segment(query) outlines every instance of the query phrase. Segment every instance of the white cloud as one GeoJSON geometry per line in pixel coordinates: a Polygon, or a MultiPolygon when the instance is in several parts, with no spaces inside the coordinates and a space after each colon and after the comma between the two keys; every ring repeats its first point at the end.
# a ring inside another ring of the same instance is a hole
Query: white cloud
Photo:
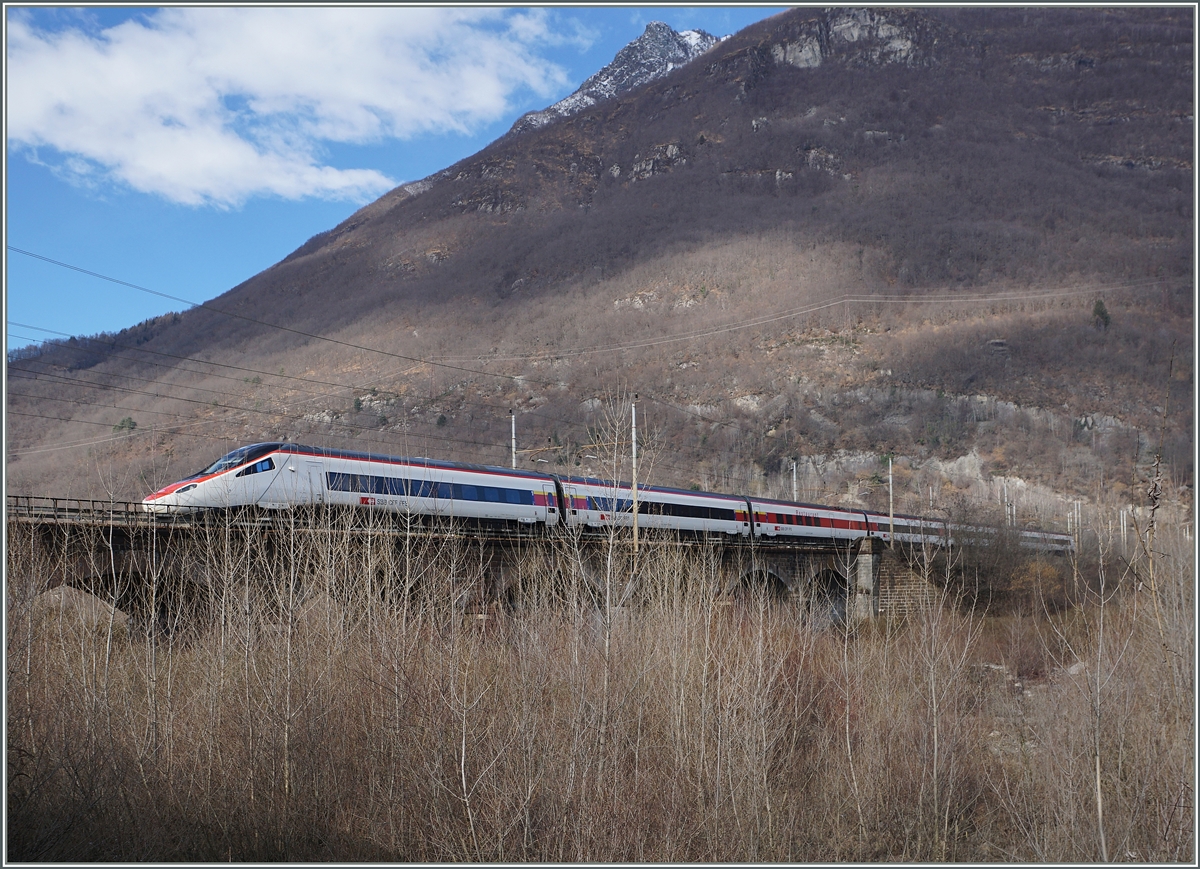
{"type": "Polygon", "coordinates": [[[99,31],[38,29],[27,16],[11,16],[8,23],[6,106],[9,144],[24,148],[57,171],[83,182],[113,181],[184,204],[231,206],[257,195],[366,199],[396,184],[377,170],[325,166],[323,147],[338,143],[365,143],[442,132],[470,132],[511,112],[514,96],[525,92],[548,98],[565,84],[565,71],[538,54],[546,46],[580,39],[554,33],[546,11],[487,8],[238,8],[170,8],[99,31]]]}

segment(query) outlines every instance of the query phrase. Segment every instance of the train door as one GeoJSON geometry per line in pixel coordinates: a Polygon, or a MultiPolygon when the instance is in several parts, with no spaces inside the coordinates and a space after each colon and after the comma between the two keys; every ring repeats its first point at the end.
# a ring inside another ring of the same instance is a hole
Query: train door
{"type": "Polygon", "coordinates": [[[324,504],[325,482],[323,463],[316,461],[305,461],[307,476],[307,492],[302,494],[302,499],[305,493],[309,504],[324,504]]]}
{"type": "Polygon", "coordinates": [[[325,503],[325,490],[323,470],[323,463],[319,461],[305,461],[299,457],[292,455],[283,460],[280,472],[259,501],[260,505],[269,508],[290,508],[297,505],[325,503]]]}
{"type": "Polygon", "coordinates": [[[560,506],[564,523],[569,526],[574,526],[586,524],[586,509],[582,510],[585,515],[580,515],[582,507],[586,508],[586,498],[578,494],[577,487],[567,482],[562,482],[561,487],[563,498],[560,506]]]}
{"type": "Polygon", "coordinates": [[[295,456],[284,454],[278,454],[273,458],[278,469],[274,474],[259,497],[257,502],[259,506],[269,509],[281,509],[288,508],[297,503],[296,466],[298,460],[295,456]]]}

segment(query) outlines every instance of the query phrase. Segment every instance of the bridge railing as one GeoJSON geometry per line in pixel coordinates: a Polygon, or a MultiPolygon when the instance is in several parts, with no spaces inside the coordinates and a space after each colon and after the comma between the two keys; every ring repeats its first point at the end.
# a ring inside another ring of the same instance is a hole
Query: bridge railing
{"type": "Polygon", "coordinates": [[[94,520],[105,516],[124,523],[147,516],[139,502],[110,501],[19,495],[6,495],[6,512],[8,517],[26,518],[62,522],[94,520]]]}

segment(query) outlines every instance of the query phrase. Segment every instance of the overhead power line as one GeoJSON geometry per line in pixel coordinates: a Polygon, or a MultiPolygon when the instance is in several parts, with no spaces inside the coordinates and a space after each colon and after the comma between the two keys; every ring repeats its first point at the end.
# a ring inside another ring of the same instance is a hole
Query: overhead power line
{"type": "MultiPolygon", "coordinates": [[[[101,344],[124,349],[137,353],[146,353],[171,359],[233,370],[255,375],[283,379],[300,383],[331,387],[351,391],[366,391],[370,382],[357,384],[346,384],[238,366],[157,351],[134,345],[123,344],[109,339],[89,339],[101,344]]],[[[508,412],[511,404],[498,404],[462,397],[461,401],[466,405],[508,412]]],[[[530,415],[552,422],[573,426],[574,421],[552,416],[536,409],[521,410],[522,415],[530,415]]],[[[232,377],[211,372],[175,367],[178,371],[208,377],[213,377],[246,383],[248,378],[232,377]]],[[[67,333],[28,324],[9,321],[11,325],[71,338],[67,333]]],[[[106,372],[106,376],[162,382],[151,378],[140,378],[135,375],[106,372]]],[[[315,398],[335,398],[333,394],[326,392],[307,392],[315,398]]],[[[109,355],[137,362],[147,362],[129,356],[115,353],[109,355]]],[[[43,342],[62,347],[71,346],[62,341],[47,340],[43,342]]],[[[13,364],[10,370],[25,371],[30,369],[13,364]]],[[[26,340],[37,340],[29,336],[17,335],[26,340]]],[[[232,396],[228,393],[204,389],[211,392],[232,396]]],[[[185,387],[199,389],[204,387],[185,387]]]]}
{"type": "MultiPolygon", "coordinates": [[[[233,411],[242,415],[256,414],[273,418],[281,418],[295,422],[313,422],[297,414],[260,408],[248,408],[202,400],[169,395],[122,386],[95,383],[64,378],[57,375],[43,374],[30,379],[66,380],[70,382],[99,389],[112,390],[134,395],[141,395],[199,405],[213,409],[233,411]]],[[[500,447],[500,443],[483,442],[443,436],[438,436],[436,440],[469,446],[500,447]]],[[[330,423],[351,430],[378,432],[376,428],[343,421],[330,423]]],[[[93,407],[110,408],[108,404],[92,403],[93,407]]],[[[72,401],[69,399],[56,399],[63,401],[72,401]]],[[[138,411],[154,413],[156,411],[138,411]]]]}
{"type": "Polygon", "coordinates": [[[990,304],[1010,302],[1043,300],[1143,288],[1160,284],[1162,280],[1155,279],[1119,285],[1030,292],[1017,291],[976,295],[964,293],[952,294],[923,294],[919,296],[896,294],[848,294],[796,308],[756,316],[711,327],[618,344],[593,345],[576,348],[565,348],[547,352],[490,356],[438,356],[430,358],[442,360],[459,360],[474,359],[485,362],[553,359],[592,354],[620,352],[694,340],[765,325],[814,313],[841,305],[880,304],[952,304],[967,303],[990,304]]]}
{"type": "MultiPolygon", "coordinates": [[[[515,380],[518,376],[491,372],[452,364],[444,360],[511,361],[549,359],[640,349],[708,337],[795,318],[844,304],[932,304],[967,303],[990,304],[1001,302],[1032,301],[1141,288],[1164,283],[1157,279],[1106,286],[1077,287],[1044,291],[1012,291],[992,292],[982,295],[960,292],[949,293],[942,288],[916,296],[909,294],[844,294],[836,299],[817,302],[797,308],[757,316],[712,327],[632,342],[559,349],[549,353],[496,356],[441,356],[420,358],[344,341],[249,317],[205,303],[197,302],[142,286],[9,245],[8,250],[109,282],[268,328],[369,353],[374,353],[420,365],[428,365],[469,374],[515,380]]],[[[551,382],[522,377],[523,382],[549,386],[551,382]]]]}
{"type": "MultiPolygon", "coordinates": [[[[236,438],[228,436],[177,431],[170,428],[150,428],[142,427],[123,434],[97,440],[92,439],[36,449],[10,451],[11,456],[23,456],[83,446],[92,446],[147,434],[169,434],[228,441],[236,438]]],[[[117,410],[193,419],[190,423],[166,424],[182,429],[191,425],[212,424],[213,420],[196,420],[185,415],[166,411],[155,411],[74,399],[50,398],[17,392],[9,395],[40,400],[48,400],[104,410],[117,410]]],[[[503,444],[473,441],[442,435],[397,433],[404,441],[410,437],[445,444],[503,448],[503,444]]],[[[12,415],[66,423],[74,423],[109,428],[111,423],[73,418],[64,418],[13,410],[12,415]]],[[[654,467],[686,474],[694,473],[694,468],[684,468],[661,461],[654,461],[654,467]]],[[[378,434],[394,434],[340,421],[337,426],[378,434]]],[[[527,449],[522,453],[555,452],[565,448],[552,446],[527,449]]],[[[312,422],[295,415],[277,414],[294,422],[312,422]]],[[[249,413],[270,413],[266,411],[239,408],[240,419],[249,413]]],[[[228,424],[238,422],[239,415],[219,421],[228,424]]],[[[394,437],[384,440],[396,441],[394,437]]]]}
{"type": "MultiPolygon", "coordinates": [[[[285,326],[260,320],[220,308],[208,303],[197,302],[118,279],[9,245],[8,250],[93,277],[187,305],[261,326],[278,330],[312,340],[321,341],[364,352],[374,353],[415,364],[428,365],[478,376],[495,377],[515,381],[516,375],[499,374],[441,362],[437,362],[348,342],[285,326]]],[[[546,382],[539,382],[539,385],[551,385],[546,382]]],[[[528,378],[522,378],[526,382],[533,382],[528,378]]]]}
{"type": "MultiPolygon", "coordinates": [[[[1065,288],[1048,291],[1012,291],[979,295],[938,291],[917,296],[907,294],[845,295],[834,299],[696,330],[617,344],[564,348],[548,353],[482,357],[435,357],[422,359],[327,337],[264,321],[145,287],[9,245],[11,251],[112,283],[268,328],[369,353],[373,353],[419,365],[428,365],[473,375],[480,375],[551,387],[550,382],[455,365],[439,360],[472,358],[483,362],[549,359],[641,349],[709,337],[734,331],[763,326],[841,305],[876,304],[972,303],[987,304],[1041,300],[1141,288],[1164,283],[1157,279],[1098,287],[1065,288]]],[[[120,344],[110,339],[90,339],[113,346],[122,346],[132,351],[316,385],[352,390],[364,387],[257,370],[120,344]]],[[[709,423],[745,432],[749,431],[739,421],[713,419],[643,390],[643,395],[661,405],[709,423]]],[[[151,395],[147,392],[64,377],[66,382],[151,395]]],[[[586,425],[577,421],[561,419],[532,410],[523,412],[570,427],[586,425]]],[[[504,410],[509,407],[463,398],[463,404],[504,410]]],[[[495,445],[438,436],[438,441],[484,446],[495,445]]],[[[154,393],[155,397],[212,405],[207,402],[154,393]]],[[[243,413],[272,413],[265,411],[219,405],[243,413]]],[[[309,393],[311,400],[335,397],[327,393],[309,393]]],[[[14,324],[53,334],[67,334],[24,324],[14,324]]],[[[369,428],[339,422],[338,426],[373,431],[369,428]]],[[[230,393],[205,389],[212,394],[241,398],[230,393]]],[[[300,417],[274,413],[287,419],[310,422],[300,417]]],[[[210,372],[190,371],[196,375],[223,377],[210,372]]],[[[112,375],[158,383],[132,375],[112,375]]]]}

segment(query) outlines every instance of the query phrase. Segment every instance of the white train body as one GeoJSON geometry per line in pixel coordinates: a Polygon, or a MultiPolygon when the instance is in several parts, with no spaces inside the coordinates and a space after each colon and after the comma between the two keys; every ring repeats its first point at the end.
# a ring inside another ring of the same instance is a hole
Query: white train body
{"type": "MultiPolygon", "coordinates": [[[[736,496],[660,487],[637,487],[638,529],[665,529],[697,533],[721,533],[745,537],[751,533],[746,499],[736,496]]],[[[568,525],[596,528],[632,526],[633,521],[633,492],[631,484],[609,482],[595,479],[567,477],[561,480],[568,525]]]]}
{"type": "MultiPolygon", "coordinates": [[[[145,497],[142,507],[151,512],[183,512],[251,506],[267,509],[289,509],[296,506],[325,505],[380,510],[419,515],[547,527],[563,525],[589,531],[633,525],[633,492],[631,484],[416,458],[399,458],[281,443],[262,443],[236,449],[204,470],[145,497]]],[[[960,526],[917,516],[889,516],[875,512],[679,489],[638,486],[638,529],[724,535],[787,542],[849,540],[870,536],[912,544],[953,545],[985,539],[996,534],[994,529],[960,526]]],[[[1074,551],[1071,536],[1033,530],[1020,532],[1019,545],[1057,553],[1074,551]]]]}
{"type": "Polygon", "coordinates": [[[852,539],[873,535],[879,536],[880,530],[875,522],[868,523],[868,513],[864,511],[854,511],[822,506],[756,498],[750,498],[749,502],[753,514],[754,534],[760,537],[840,539],[852,539]]]}
{"type": "Polygon", "coordinates": [[[424,459],[410,459],[322,449],[292,444],[258,444],[232,452],[204,471],[149,495],[142,503],[146,510],[160,512],[253,506],[274,510],[306,505],[330,505],[362,507],[452,518],[507,521],[551,526],[558,523],[556,479],[548,475],[486,466],[465,465],[424,459]]]}

